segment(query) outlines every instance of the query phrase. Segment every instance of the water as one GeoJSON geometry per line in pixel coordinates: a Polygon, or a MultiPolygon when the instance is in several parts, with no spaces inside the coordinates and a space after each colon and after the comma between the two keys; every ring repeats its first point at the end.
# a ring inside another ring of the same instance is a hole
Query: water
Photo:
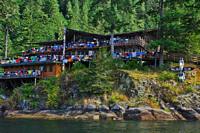
{"type": "Polygon", "coordinates": [[[180,121],[162,122],[158,122],[152,121],[148,122],[132,121],[102,121],[98,122],[90,121],[58,121],[36,120],[7,120],[3,119],[5,120],[0,120],[0,133],[200,133],[200,122],[186,122],[180,121]]]}

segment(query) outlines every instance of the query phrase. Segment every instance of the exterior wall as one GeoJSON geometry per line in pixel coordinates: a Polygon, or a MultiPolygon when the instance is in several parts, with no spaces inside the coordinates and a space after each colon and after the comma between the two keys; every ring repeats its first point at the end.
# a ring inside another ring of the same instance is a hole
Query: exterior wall
{"type": "Polygon", "coordinates": [[[56,77],[60,76],[62,72],[62,65],[60,64],[56,64],[55,69],[56,69],[55,72],[56,77]]]}
{"type": "Polygon", "coordinates": [[[60,76],[62,70],[61,65],[62,64],[52,64],[44,66],[46,67],[46,69],[43,73],[42,71],[42,77],[51,77],[56,76],[56,77],[60,76]],[[50,70],[51,69],[53,70],[50,70]]]}
{"type": "Polygon", "coordinates": [[[55,64],[47,64],[49,65],[45,65],[44,68],[43,73],[42,71],[41,75],[43,78],[48,77],[56,76],[55,75],[56,69],[55,65],[56,66],[55,64]]]}

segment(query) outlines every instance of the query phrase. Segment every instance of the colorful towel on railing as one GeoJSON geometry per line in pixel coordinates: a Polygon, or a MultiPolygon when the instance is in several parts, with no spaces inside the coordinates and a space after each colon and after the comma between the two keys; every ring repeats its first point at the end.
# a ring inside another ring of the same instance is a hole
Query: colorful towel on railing
{"type": "Polygon", "coordinates": [[[136,56],[142,56],[146,54],[146,52],[136,52],[136,56]]]}

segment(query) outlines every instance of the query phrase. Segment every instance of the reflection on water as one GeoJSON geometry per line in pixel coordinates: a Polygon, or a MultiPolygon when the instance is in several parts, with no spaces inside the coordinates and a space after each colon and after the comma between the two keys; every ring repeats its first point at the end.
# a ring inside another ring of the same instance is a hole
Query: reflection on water
{"type": "Polygon", "coordinates": [[[135,121],[102,121],[98,122],[90,121],[57,121],[35,120],[0,120],[0,133],[200,133],[200,122],[172,121],[167,122],[149,121],[145,122],[135,121]]]}

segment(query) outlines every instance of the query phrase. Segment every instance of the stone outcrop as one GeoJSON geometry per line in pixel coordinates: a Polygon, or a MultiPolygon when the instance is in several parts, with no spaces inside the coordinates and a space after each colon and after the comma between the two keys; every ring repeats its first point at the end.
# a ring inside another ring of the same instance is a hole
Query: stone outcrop
{"type": "Polygon", "coordinates": [[[172,114],[165,111],[157,109],[147,108],[130,108],[127,110],[126,111],[124,115],[124,119],[127,120],[175,120],[175,118],[171,115],[172,114]]]}
{"type": "Polygon", "coordinates": [[[112,112],[106,105],[101,105],[98,109],[95,105],[91,104],[87,104],[89,105],[81,105],[69,106],[65,109],[59,110],[51,110],[33,111],[27,111],[29,110],[21,111],[9,111],[6,117],[9,118],[23,118],[40,119],[44,119],[53,120],[57,119],[70,120],[119,120],[123,118],[119,118],[116,113],[112,112]]]}
{"type": "MultiPolygon", "coordinates": [[[[138,78],[130,77],[129,73],[123,72],[119,72],[116,77],[119,77],[116,79],[115,88],[116,90],[123,93],[122,96],[125,95],[128,100],[124,101],[109,105],[102,105],[108,102],[101,100],[97,103],[89,100],[83,103],[85,105],[74,105],[72,106],[64,105],[58,108],[62,110],[49,110],[45,107],[45,103],[41,100],[40,109],[47,109],[42,111],[16,111],[8,112],[7,118],[24,118],[47,119],[54,119],[93,120],[119,120],[123,119],[128,120],[200,120],[200,94],[199,90],[192,92],[180,93],[176,87],[178,83],[173,80],[169,80],[167,84],[165,84],[169,86],[162,86],[162,83],[154,78],[150,79],[148,78],[138,78]],[[134,107],[136,108],[130,108],[129,106],[134,107]],[[124,108],[126,105],[127,109],[124,108]],[[159,108],[161,109],[154,109],[159,108]]],[[[66,97],[70,95],[74,98],[78,98],[78,86],[74,82],[70,76],[64,77],[62,85],[62,91],[67,94],[66,97]]]]}
{"type": "Polygon", "coordinates": [[[110,110],[108,106],[104,105],[100,105],[99,107],[99,111],[102,112],[109,112],[110,110]]]}
{"type": "Polygon", "coordinates": [[[19,118],[40,119],[44,119],[53,120],[57,119],[68,120],[123,120],[121,119],[128,120],[140,120],[144,121],[163,120],[200,120],[200,114],[196,111],[194,109],[188,108],[180,107],[176,109],[170,109],[170,113],[160,109],[155,109],[148,107],[132,108],[126,109],[124,113],[120,112],[122,113],[119,116],[119,112],[114,112],[111,110],[101,111],[98,109],[91,111],[86,111],[83,106],[74,106],[76,107],[71,106],[64,110],[53,110],[33,111],[8,111],[7,114],[6,118],[19,118]]]}
{"type": "Polygon", "coordinates": [[[188,120],[200,120],[200,114],[193,109],[192,108],[178,107],[177,110],[180,114],[188,120]]]}
{"type": "Polygon", "coordinates": [[[190,93],[183,95],[178,96],[177,99],[178,105],[188,108],[200,108],[200,92],[198,93],[190,93]]]}

